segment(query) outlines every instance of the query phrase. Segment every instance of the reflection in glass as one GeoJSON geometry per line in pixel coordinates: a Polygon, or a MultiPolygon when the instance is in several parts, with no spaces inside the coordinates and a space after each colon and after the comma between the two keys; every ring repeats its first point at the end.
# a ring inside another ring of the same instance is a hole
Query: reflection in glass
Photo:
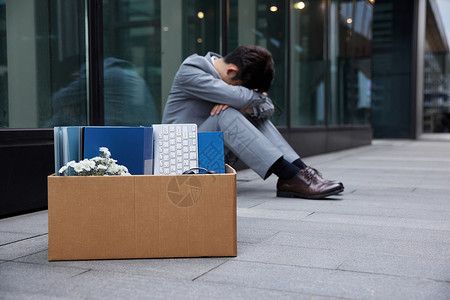
{"type": "Polygon", "coordinates": [[[125,68],[126,76],[122,79],[134,81],[134,90],[118,91],[116,85],[108,83],[116,81],[119,74],[105,66],[104,73],[105,81],[105,125],[149,125],[161,122],[161,114],[175,74],[183,59],[192,54],[197,53],[202,56],[209,51],[220,52],[220,1],[181,0],[163,1],[103,0],[104,32],[104,57],[110,57],[133,66],[125,68]],[[137,89],[139,85],[143,89],[137,89]]]}
{"type": "MultiPolygon", "coordinates": [[[[106,58],[104,61],[104,95],[105,125],[138,126],[136,125],[151,126],[151,120],[156,120],[156,111],[153,99],[145,82],[130,62],[114,58],[106,58]]],[[[59,125],[78,125],[87,123],[86,115],[83,111],[86,100],[86,69],[84,64],[80,70],[72,73],[74,79],[67,86],[54,93],[52,97],[52,104],[54,109],[54,113],[52,117],[52,126],[59,125]]]]}
{"type": "MultiPolygon", "coordinates": [[[[54,1],[48,1],[48,9],[50,12],[49,20],[42,19],[44,31],[48,25],[49,50],[45,44],[43,44],[40,52],[40,60],[43,64],[41,75],[45,72],[51,78],[50,83],[50,93],[48,96],[51,102],[51,113],[48,117],[45,127],[76,125],[88,125],[88,119],[86,77],[83,71],[86,62],[85,53],[85,34],[84,21],[85,13],[84,4],[77,0],[65,1],[62,6],[54,5],[54,1]],[[63,96],[64,91],[70,88],[72,94],[72,98],[69,95],[63,96]],[[50,61],[46,60],[48,55],[47,51],[50,51],[50,61]],[[50,68],[47,71],[45,64],[49,64],[50,68]],[[61,20],[60,24],[56,20],[61,20]],[[53,39],[56,35],[57,39],[53,39]]],[[[45,16],[45,7],[39,6],[42,11],[41,16],[45,16]]],[[[42,90],[46,86],[45,76],[41,86],[42,90]]],[[[41,93],[45,98],[47,96],[41,93]]]]}
{"type": "MultiPolygon", "coordinates": [[[[424,56],[424,99],[423,122],[423,131],[427,133],[438,132],[450,132],[450,56],[448,52],[434,52],[434,51],[443,49],[434,49],[429,46],[424,56]]],[[[428,36],[427,39],[439,39],[439,37],[433,36],[428,36]]]]}
{"type": "Polygon", "coordinates": [[[325,1],[312,1],[304,2],[304,6],[299,4],[294,0],[291,21],[291,76],[291,122],[293,126],[308,125],[325,125],[325,89],[324,66],[324,57],[323,53],[324,45],[323,37],[324,33],[325,1]],[[296,7],[304,7],[301,9],[296,9],[296,7]]]}
{"type": "Polygon", "coordinates": [[[354,80],[356,84],[354,86],[354,97],[356,98],[354,102],[354,117],[353,124],[370,124],[370,114],[372,98],[372,70],[371,66],[372,58],[372,22],[373,10],[372,6],[363,0],[358,0],[355,4],[354,31],[354,46],[354,71],[356,74],[354,80]]]}
{"type": "MultiPolygon", "coordinates": [[[[85,45],[84,14],[84,1],[75,0],[59,1],[56,6],[55,1],[42,1],[24,0],[22,1],[0,1],[0,127],[19,128],[30,128],[51,127],[57,125],[85,125],[87,108],[86,101],[77,103],[76,107],[68,102],[54,102],[54,95],[72,81],[72,72],[79,69],[84,62],[85,45]],[[71,118],[75,114],[81,116],[76,119],[71,118]]],[[[85,87],[78,86],[78,94],[86,94],[85,87]]]]}
{"type": "Polygon", "coordinates": [[[220,9],[221,1],[215,0],[183,0],[183,11],[182,15],[183,23],[182,27],[183,35],[182,39],[183,47],[183,59],[195,53],[203,55],[210,51],[220,53],[220,9]]]}
{"type": "Polygon", "coordinates": [[[372,21],[372,6],[364,0],[353,1],[351,0],[337,0],[331,1],[330,10],[330,33],[329,37],[330,75],[330,90],[329,125],[348,124],[370,124],[371,95],[372,82],[371,79],[371,61],[372,21]]]}
{"type": "Polygon", "coordinates": [[[269,95],[277,108],[271,120],[277,125],[287,125],[286,98],[286,67],[287,63],[286,50],[286,25],[286,19],[287,9],[285,1],[252,0],[246,1],[230,0],[230,9],[229,50],[231,50],[240,45],[259,45],[269,50],[272,54],[275,66],[275,78],[271,89],[269,95]]]}
{"type": "Polygon", "coordinates": [[[104,56],[104,113],[105,125],[149,126],[160,121],[161,101],[161,8],[160,1],[103,0],[104,56]]]}

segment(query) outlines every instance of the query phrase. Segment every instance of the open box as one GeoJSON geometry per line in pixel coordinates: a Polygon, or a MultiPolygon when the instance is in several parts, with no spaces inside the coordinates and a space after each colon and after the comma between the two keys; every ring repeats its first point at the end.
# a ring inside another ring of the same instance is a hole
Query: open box
{"type": "Polygon", "coordinates": [[[73,260],[180,257],[229,256],[237,256],[236,227],[236,171],[227,165],[225,174],[167,175],[103,176],[56,176],[52,175],[48,177],[48,202],[49,260],[73,260]]]}

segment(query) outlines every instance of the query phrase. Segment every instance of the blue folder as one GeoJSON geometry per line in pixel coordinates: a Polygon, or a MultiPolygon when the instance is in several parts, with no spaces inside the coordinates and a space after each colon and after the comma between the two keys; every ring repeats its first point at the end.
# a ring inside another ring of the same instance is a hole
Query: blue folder
{"type": "Polygon", "coordinates": [[[153,173],[153,129],[150,127],[85,127],[84,132],[84,157],[89,159],[100,155],[99,147],[107,147],[111,153],[111,157],[117,161],[117,164],[123,165],[128,168],[129,172],[133,175],[148,175],[153,173]]]}
{"type": "Polygon", "coordinates": [[[198,146],[199,162],[199,166],[208,170],[212,170],[218,173],[225,173],[224,143],[223,140],[223,132],[198,132],[198,146]]]}
{"type": "Polygon", "coordinates": [[[77,126],[68,126],[66,127],[54,127],[54,147],[55,169],[55,175],[59,176],[64,174],[59,174],[59,169],[70,161],[80,161],[82,157],[82,151],[83,127],[77,126]]]}

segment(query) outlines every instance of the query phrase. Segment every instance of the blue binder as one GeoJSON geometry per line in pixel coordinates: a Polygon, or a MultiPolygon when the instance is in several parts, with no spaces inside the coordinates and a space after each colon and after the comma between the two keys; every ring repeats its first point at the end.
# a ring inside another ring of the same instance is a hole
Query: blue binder
{"type": "Polygon", "coordinates": [[[129,172],[133,175],[148,175],[153,173],[153,129],[150,127],[85,127],[84,132],[84,157],[89,159],[100,155],[99,147],[107,147],[111,153],[111,157],[117,161],[117,164],[123,165],[128,168],[129,172]]]}
{"type": "Polygon", "coordinates": [[[61,167],[65,165],[70,161],[80,161],[82,157],[83,133],[83,126],[68,126],[66,127],[54,127],[54,147],[55,169],[55,175],[58,176],[63,175],[58,172],[61,167]]]}
{"type": "Polygon", "coordinates": [[[208,170],[212,170],[218,173],[225,173],[224,145],[223,138],[223,132],[198,132],[198,144],[199,166],[208,170]]]}

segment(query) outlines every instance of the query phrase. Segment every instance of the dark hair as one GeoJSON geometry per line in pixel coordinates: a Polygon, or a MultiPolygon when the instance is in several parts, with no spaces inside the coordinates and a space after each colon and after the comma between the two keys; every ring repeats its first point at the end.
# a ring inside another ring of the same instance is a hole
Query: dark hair
{"type": "Polygon", "coordinates": [[[274,76],[274,65],[271,53],[266,49],[261,46],[240,46],[235,49],[224,57],[224,61],[229,64],[235,64],[238,68],[238,73],[232,80],[239,80],[242,82],[242,86],[252,89],[257,89],[261,92],[266,92],[270,89],[274,76]]]}

